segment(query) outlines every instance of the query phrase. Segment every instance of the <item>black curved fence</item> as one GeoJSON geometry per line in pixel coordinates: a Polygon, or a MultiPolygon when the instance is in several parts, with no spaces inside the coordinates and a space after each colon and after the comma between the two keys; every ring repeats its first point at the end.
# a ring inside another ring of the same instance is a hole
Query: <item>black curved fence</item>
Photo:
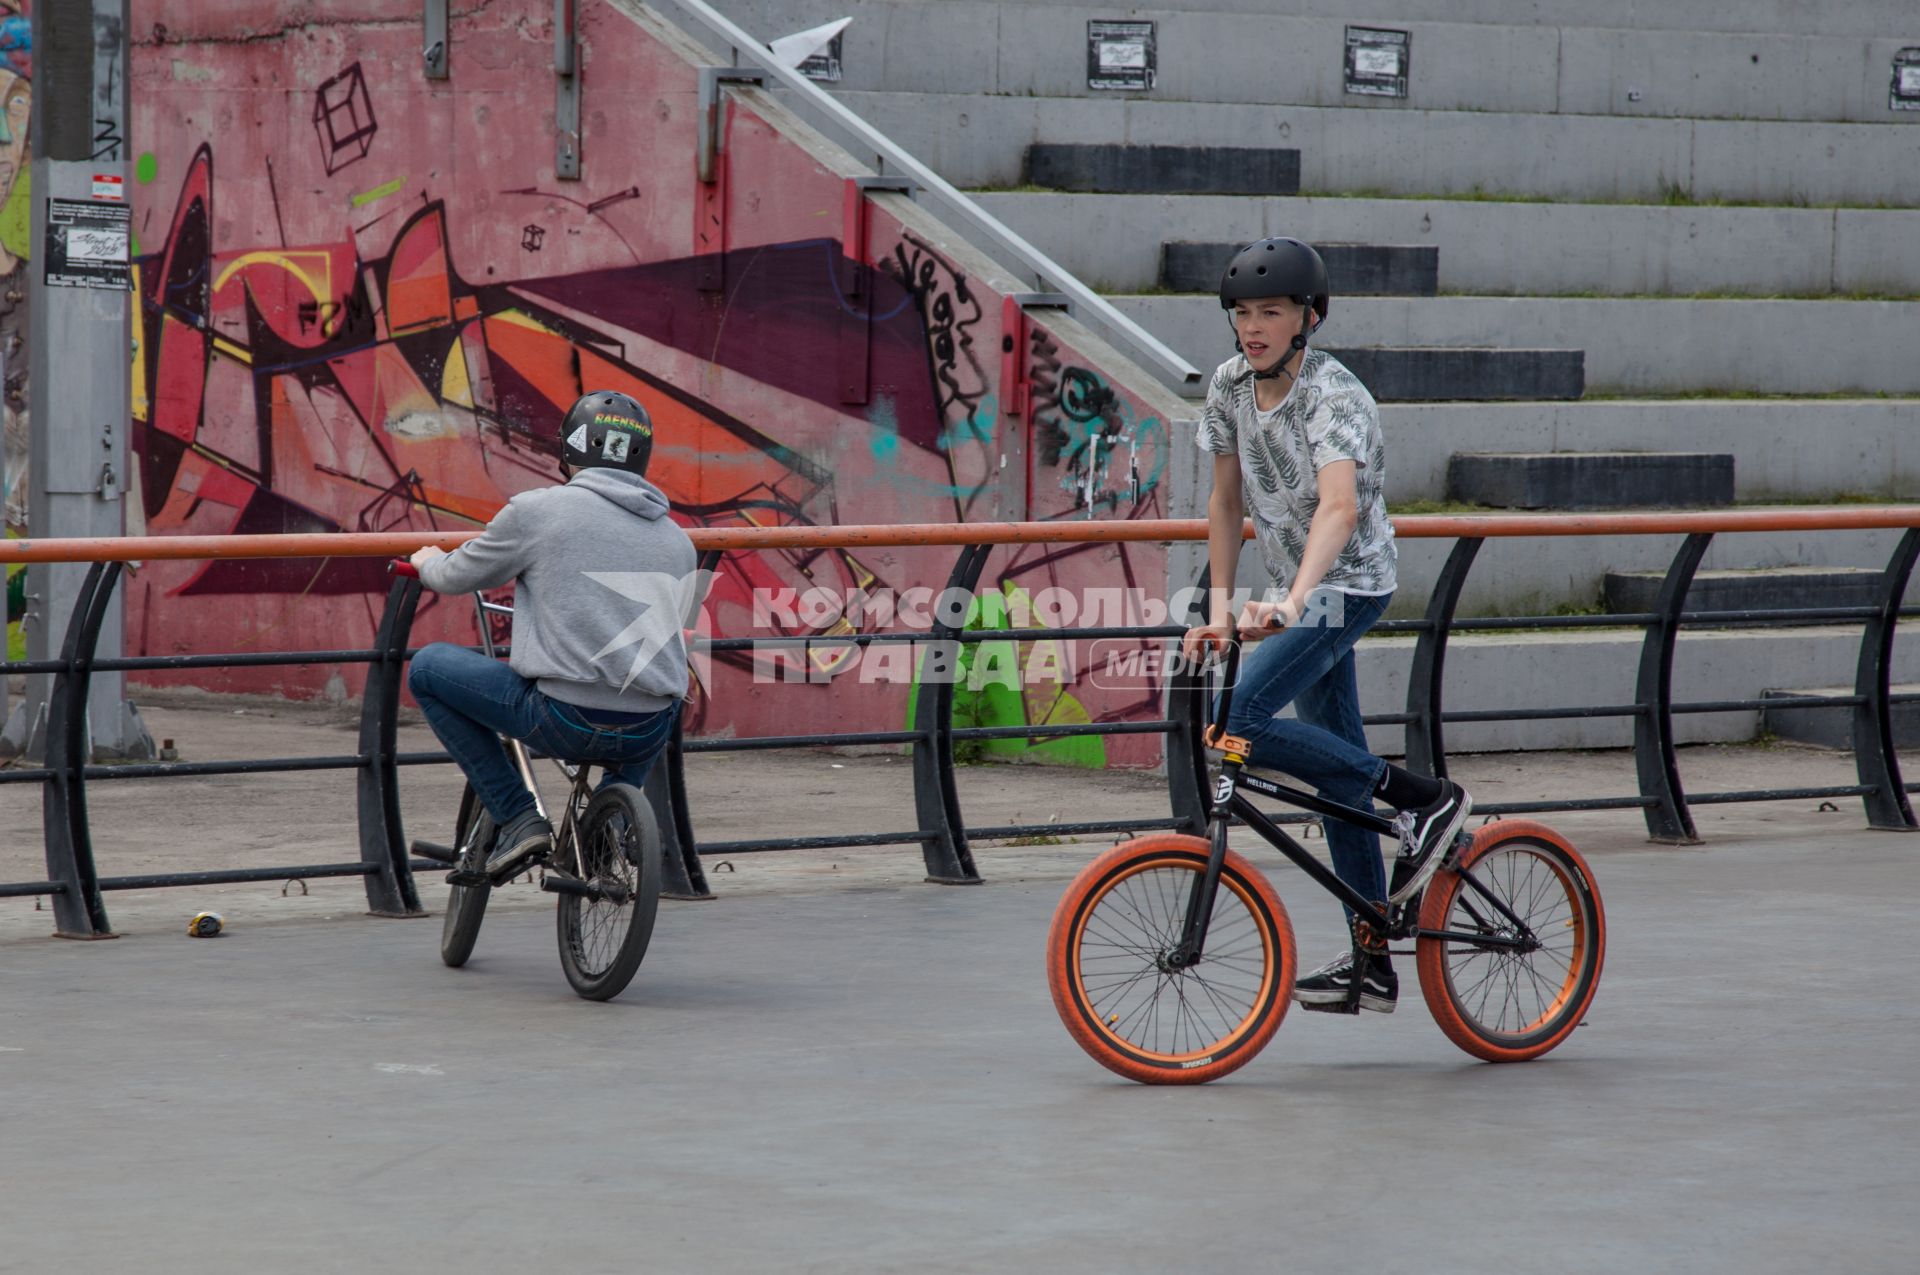
{"type": "MultiPolygon", "coordinates": [[[[412,871],[439,866],[444,849],[416,842],[425,860],[411,858],[398,804],[400,767],[450,762],[443,752],[402,754],[395,749],[400,693],[419,584],[399,578],[391,586],[372,648],[99,659],[94,653],[122,563],[94,563],[77,598],[59,659],[1,664],[0,673],[51,674],[44,766],[0,770],[0,784],[41,784],[47,879],[0,884],[0,896],[48,896],[60,934],[84,938],[112,933],[102,897],[112,890],[328,876],[361,876],[372,913],[399,917],[423,912],[412,871]],[[338,663],[369,664],[356,752],[336,756],[91,765],[85,715],[90,679],[97,672],[338,663]],[[356,861],[138,875],[101,875],[86,808],[91,783],[326,769],[356,771],[360,854],[356,861]]],[[[1875,603],[1850,607],[1687,612],[1686,594],[1714,533],[1690,533],[1675,553],[1651,611],[1633,614],[1457,618],[1454,611],[1483,539],[1458,538],[1422,618],[1378,623],[1373,632],[1417,635],[1405,711],[1366,717],[1368,726],[1402,725],[1408,767],[1437,775],[1447,771],[1444,727],[1451,723],[1611,717],[1632,718],[1639,791],[1601,798],[1484,804],[1476,810],[1489,816],[1569,810],[1640,809],[1655,841],[1696,841],[1690,806],[1718,803],[1858,797],[1872,827],[1916,828],[1893,737],[1893,706],[1920,697],[1890,693],[1892,644],[1899,619],[1920,610],[1900,605],[1920,549],[1920,528],[1908,528],[1883,569],[1875,603]],[[1443,707],[1444,659],[1453,633],[1561,630],[1630,625],[1645,629],[1633,699],[1585,706],[1448,710],[1443,707]],[[1851,709],[1857,784],[1688,794],[1676,763],[1673,725],[1676,715],[1763,709],[1771,711],[1840,707],[1851,709]],[[1773,700],[1676,701],[1673,696],[1674,643],[1682,627],[1764,621],[1861,624],[1855,685],[1851,695],[1773,700]]],[[[911,729],[727,739],[675,737],[647,785],[668,844],[667,894],[685,898],[710,897],[702,856],[807,848],[919,844],[930,881],[960,884],[980,881],[970,844],[988,839],[1204,828],[1206,758],[1200,739],[1210,692],[1192,676],[1170,678],[1162,718],[1076,724],[993,727],[956,726],[953,680],[923,681],[911,729]],[[686,793],[685,758],[695,753],[856,745],[906,745],[911,749],[914,828],[703,843],[686,793]],[[954,754],[958,742],[1140,733],[1164,735],[1169,806],[1166,817],[996,826],[969,825],[961,805],[954,754]]],[[[961,647],[984,642],[1100,639],[1177,640],[1187,625],[967,629],[967,610],[995,544],[961,546],[929,629],[822,636],[713,639],[712,651],[909,643],[956,665],[961,647]]],[[[708,550],[701,565],[717,566],[720,551],[708,550]]]]}

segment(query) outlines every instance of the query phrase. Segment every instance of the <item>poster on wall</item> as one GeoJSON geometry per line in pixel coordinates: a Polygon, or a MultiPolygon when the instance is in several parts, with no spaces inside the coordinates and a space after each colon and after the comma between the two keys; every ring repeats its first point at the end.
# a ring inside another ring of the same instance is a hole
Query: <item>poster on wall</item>
{"type": "Polygon", "coordinates": [[[51,198],[47,202],[45,261],[45,281],[48,286],[119,290],[130,289],[129,250],[130,209],[126,204],[51,198]]]}
{"type": "Polygon", "coordinates": [[[1155,23],[1151,21],[1112,21],[1090,20],[1088,24],[1088,88],[1099,90],[1143,91],[1154,88],[1156,75],[1156,50],[1155,23]]]}
{"type": "Polygon", "coordinates": [[[1890,89],[1889,110],[1920,111],[1920,47],[1905,47],[1894,56],[1892,80],[1890,89]]]}
{"type": "Polygon", "coordinates": [[[1410,32],[1348,25],[1345,29],[1345,93],[1352,94],[1404,98],[1408,95],[1410,52],[1410,32]]]}

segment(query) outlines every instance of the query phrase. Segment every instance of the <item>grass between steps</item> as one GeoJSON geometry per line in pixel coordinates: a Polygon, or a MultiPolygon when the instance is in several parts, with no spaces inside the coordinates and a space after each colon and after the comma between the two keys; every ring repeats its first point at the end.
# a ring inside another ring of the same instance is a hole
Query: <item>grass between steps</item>
{"type": "MultiPolygon", "coordinates": [[[[1613,292],[1594,289],[1517,293],[1496,293],[1466,289],[1443,289],[1432,295],[1410,294],[1347,294],[1341,300],[1404,300],[1435,301],[1452,299],[1673,301],[1757,301],[1890,302],[1909,303],[1920,302],[1920,293],[1889,293],[1864,290],[1817,292],[1744,292],[1722,289],[1681,293],[1613,292]]],[[[1160,285],[1120,287],[1086,281],[1094,290],[1113,300],[1168,296],[1213,299],[1212,292],[1177,289],[1160,285]]]]}
{"type": "MultiPolygon", "coordinates": [[[[1920,503],[1920,498],[1882,492],[1849,491],[1819,494],[1762,492],[1748,494],[1731,504],[1689,508],[1583,510],[1578,512],[1601,513],[1647,512],[1663,513],[1706,512],[1787,506],[1797,507],[1894,505],[1920,503]]],[[[1450,500],[1418,499],[1388,503],[1389,517],[1432,515],[1549,514],[1572,512],[1564,510],[1518,510],[1450,500]]]]}
{"type": "Polygon", "coordinates": [[[1911,205],[1886,202],[1825,202],[1800,199],[1745,200],[1695,196],[1676,185],[1668,184],[1660,197],[1567,198],[1474,188],[1463,192],[1400,192],[1374,188],[1335,190],[1301,190],[1291,195],[1181,195],[1176,193],[1075,191],[1026,183],[997,185],[992,184],[969,188],[966,194],[1124,194],[1163,198],[1275,198],[1377,200],[1482,203],[1540,204],[1576,206],[1720,208],[1780,208],[1811,211],[1842,210],[1914,211],[1911,205]]]}
{"type": "Polygon", "coordinates": [[[1893,293],[1862,290],[1813,292],[1759,292],[1716,289],[1687,292],[1617,292],[1591,289],[1505,294],[1463,289],[1441,289],[1435,297],[1415,299],[1470,298],[1492,297],[1499,299],[1567,299],[1681,301],[1766,301],[1907,302],[1920,301],[1920,293],[1893,293]]]}
{"type": "Polygon", "coordinates": [[[1657,392],[1641,391],[1586,390],[1579,402],[1636,401],[1658,402],[1716,400],[1783,402],[1798,401],[1844,401],[1849,400],[1920,401],[1920,393],[1852,390],[1809,393],[1805,392],[1793,393],[1766,392],[1719,387],[1697,389],[1657,392]]]}

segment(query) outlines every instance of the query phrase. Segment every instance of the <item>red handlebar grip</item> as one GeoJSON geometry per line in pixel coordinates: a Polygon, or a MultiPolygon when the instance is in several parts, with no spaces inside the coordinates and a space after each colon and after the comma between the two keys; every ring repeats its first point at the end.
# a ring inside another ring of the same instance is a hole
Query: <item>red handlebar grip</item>
{"type": "Polygon", "coordinates": [[[389,564],[389,573],[419,579],[419,572],[409,559],[400,558],[392,560],[389,564]]]}

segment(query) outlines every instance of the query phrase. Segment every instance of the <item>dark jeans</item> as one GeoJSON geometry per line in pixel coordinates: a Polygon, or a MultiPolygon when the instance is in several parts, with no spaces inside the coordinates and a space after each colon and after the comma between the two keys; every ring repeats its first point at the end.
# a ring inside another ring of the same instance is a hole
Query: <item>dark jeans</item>
{"type": "Polygon", "coordinates": [[[489,814],[500,827],[535,805],[501,739],[502,735],[526,742],[536,751],[571,761],[603,763],[608,769],[601,783],[613,780],[643,786],[654,760],[671,738],[680,705],[645,714],[614,713],[579,707],[548,697],[504,663],[456,645],[435,642],[420,650],[411,662],[407,683],[435,733],[471,782],[489,814]]]}
{"type": "MultiPolygon", "coordinates": [[[[1353,647],[1385,610],[1392,596],[1345,595],[1334,599],[1325,623],[1304,623],[1248,647],[1233,694],[1228,731],[1249,741],[1252,765],[1284,771],[1312,785],[1325,798],[1368,809],[1387,763],[1367,751],[1359,706],[1353,647]],[[1275,716],[1290,702],[1296,711],[1294,720],[1275,716]]],[[[1322,821],[1336,876],[1368,900],[1385,900],[1386,886],[1378,835],[1328,818],[1322,821]]]]}

